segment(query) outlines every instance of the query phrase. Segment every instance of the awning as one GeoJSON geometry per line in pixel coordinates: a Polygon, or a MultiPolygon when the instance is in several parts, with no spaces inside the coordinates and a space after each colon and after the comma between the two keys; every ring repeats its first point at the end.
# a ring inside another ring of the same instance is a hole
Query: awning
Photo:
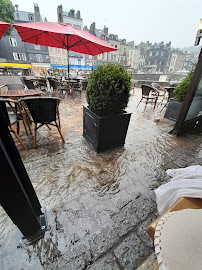
{"type": "MultiPolygon", "coordinates": [[[[91,70],[93,66],[93,69],[97,69],[97,66],[80,65],[69,65],[70,68],[75,69],[86,69],[91,70]]],[[[51,67],[54,68],[60,69],[64,69],[68,68],[68,65],[55,65],[51,64],[51,67]]]]}
{"type": "Polygon", "coordinates": [[[14,63],[10,63],[0,62],[0,68],[21,68],[25,69],[32,68],[31,64],[26,64],[14,63]]]}
{"type": "Polygon", "coordinates": [[[32,62],[32,67],[46,68],[50,68],[51,67],[50,63],[36,63],[32,62]]]}

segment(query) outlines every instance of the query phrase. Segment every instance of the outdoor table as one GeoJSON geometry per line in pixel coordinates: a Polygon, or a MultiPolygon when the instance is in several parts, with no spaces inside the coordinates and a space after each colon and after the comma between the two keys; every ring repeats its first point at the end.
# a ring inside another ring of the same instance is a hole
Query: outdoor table
{"type": "Polygon", "coordinates": [[[74,99],[75,97],[74,88],[74,84],[78,82],[79,81],[71,79],[68,79],[61,81],[67,85],[68,84],[70,84],[72,92],[72,95],[74,99]]]}
{"type": "Polygon", "coordinates": [[[42,95],[42,91],[40,90],[29,89],[25,89],[23,90],[0,90],[0,97],[7,98],[25,97],[32,96],[38,96],[42,95]]]}
{"type": "MultiPolygon", "coordinates": [[[[30,89],[26,89],[22,90],[0,90],[0,97],[5,98],[19,99],[20,98],[32,96],[38,96],[42,95],[42,91],[38,90],[30,89]]],[[[21,107],[19,102],[17,105],[17,106],[19,113],[22,115],[23,119],[22,118],[27,135],[28,133],[27,126],[29,129],[31,135],[31,132],[30,125],[27,123],[25,113],[22,113],[21,107]]]]}

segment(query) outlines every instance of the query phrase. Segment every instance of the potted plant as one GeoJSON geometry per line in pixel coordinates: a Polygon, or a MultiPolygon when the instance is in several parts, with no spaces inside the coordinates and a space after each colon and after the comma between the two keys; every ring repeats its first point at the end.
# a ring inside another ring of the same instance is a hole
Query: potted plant
{"type": "Polygon", "coordinates": [[[89,78],[88,85],[86,91],[86,99],[88,103],[88,106],[83,106],[83,137],[87,140],[97,153],[123,145],[124,145],[131,114],[124,111],[127,106],[129,100],[131,87],[131,78],[133,77],[126,72],[123,67],[108,64],[108,65],[99,66],[97,70],[93,70],[89,78]]]}
{"type": "Polygon", "coordinates": [[[164,118],[170,119],[171,120],[176,121],[177,119],[183,103],[184,98],[186,94],[192,78],[193,74],[193,70],[189,72],[189,73],[184,79],[184,80],[177,85],[174,91],[175,97],[170,99],[169,102],[168,106],[166,110],[164,118]]]}

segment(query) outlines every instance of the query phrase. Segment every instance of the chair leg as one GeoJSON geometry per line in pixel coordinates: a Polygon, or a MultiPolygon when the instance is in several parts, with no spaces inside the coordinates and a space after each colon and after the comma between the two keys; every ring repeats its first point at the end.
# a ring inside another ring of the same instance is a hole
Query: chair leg
{"type": "Polygon", "coordinates": [[[17,121],[17,134],[19,135],[20,128],[19,123],[19,121],[17,121]]]}
{"type": "Polygon", "coordinates": [[[166,102],[166,103],[160,111],[160,114],[166,106],[167,106],[168,102],[166,102]]]}
{"type": "Polygon", "coordinates": [[[148,99],[146,99],[146,102],[144,110],[145,111],[148,101],[148,99]]]}
{"type": "Polygon", "coordinates": [[[137,108],[143,99],[142,97],[137,106],[137,108]]]}
{"type": "Polygon", "coordinates": [[[32,134],[31,125],[30,124],[30,120],[28,118],[27,123],[30,133],[31,136],[32,134]]]}
{"type": "Polygon", "coordinates": [[[158,96],[155,100],[154,107],[154,111],[157,103],[158,96]]]}
{"type": "Polygon", "coordinates": [[[36,149],[36,143],[37,129],[37,123],[34,123],[34,130],[33,143],[33,148],[36,149]]]}
{"type": "Polygon", "coordinates": [[[17,133],[12,127],[11,125],[10,127],[9,127],[11,131],[12,131],[19,142],[25,151],[26,148],[23,142],[20,138],[17,133]]]}
{"type": "Polygon", "coordinates": [[[50,126],[47,124],[45,125],[47,126],[49,130],[51,130],[50,126]]]}
{"type": "Polygon", "coordinates": [[[56,121],[55,120],[56,126],[60,135],[62,139],[63,143],[65,143],[65,141],[61,131],[61,129],[58,125],[56,121]]]}

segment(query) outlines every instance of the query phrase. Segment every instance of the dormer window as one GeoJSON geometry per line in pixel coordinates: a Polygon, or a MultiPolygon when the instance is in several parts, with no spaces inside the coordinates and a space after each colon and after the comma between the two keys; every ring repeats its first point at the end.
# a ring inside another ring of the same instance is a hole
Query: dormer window
{"type": "Polygon", "coordinates": [[[29,21],[34,21],[34,17],[33,14],[30,14],[28,15],[29,21]]]}

